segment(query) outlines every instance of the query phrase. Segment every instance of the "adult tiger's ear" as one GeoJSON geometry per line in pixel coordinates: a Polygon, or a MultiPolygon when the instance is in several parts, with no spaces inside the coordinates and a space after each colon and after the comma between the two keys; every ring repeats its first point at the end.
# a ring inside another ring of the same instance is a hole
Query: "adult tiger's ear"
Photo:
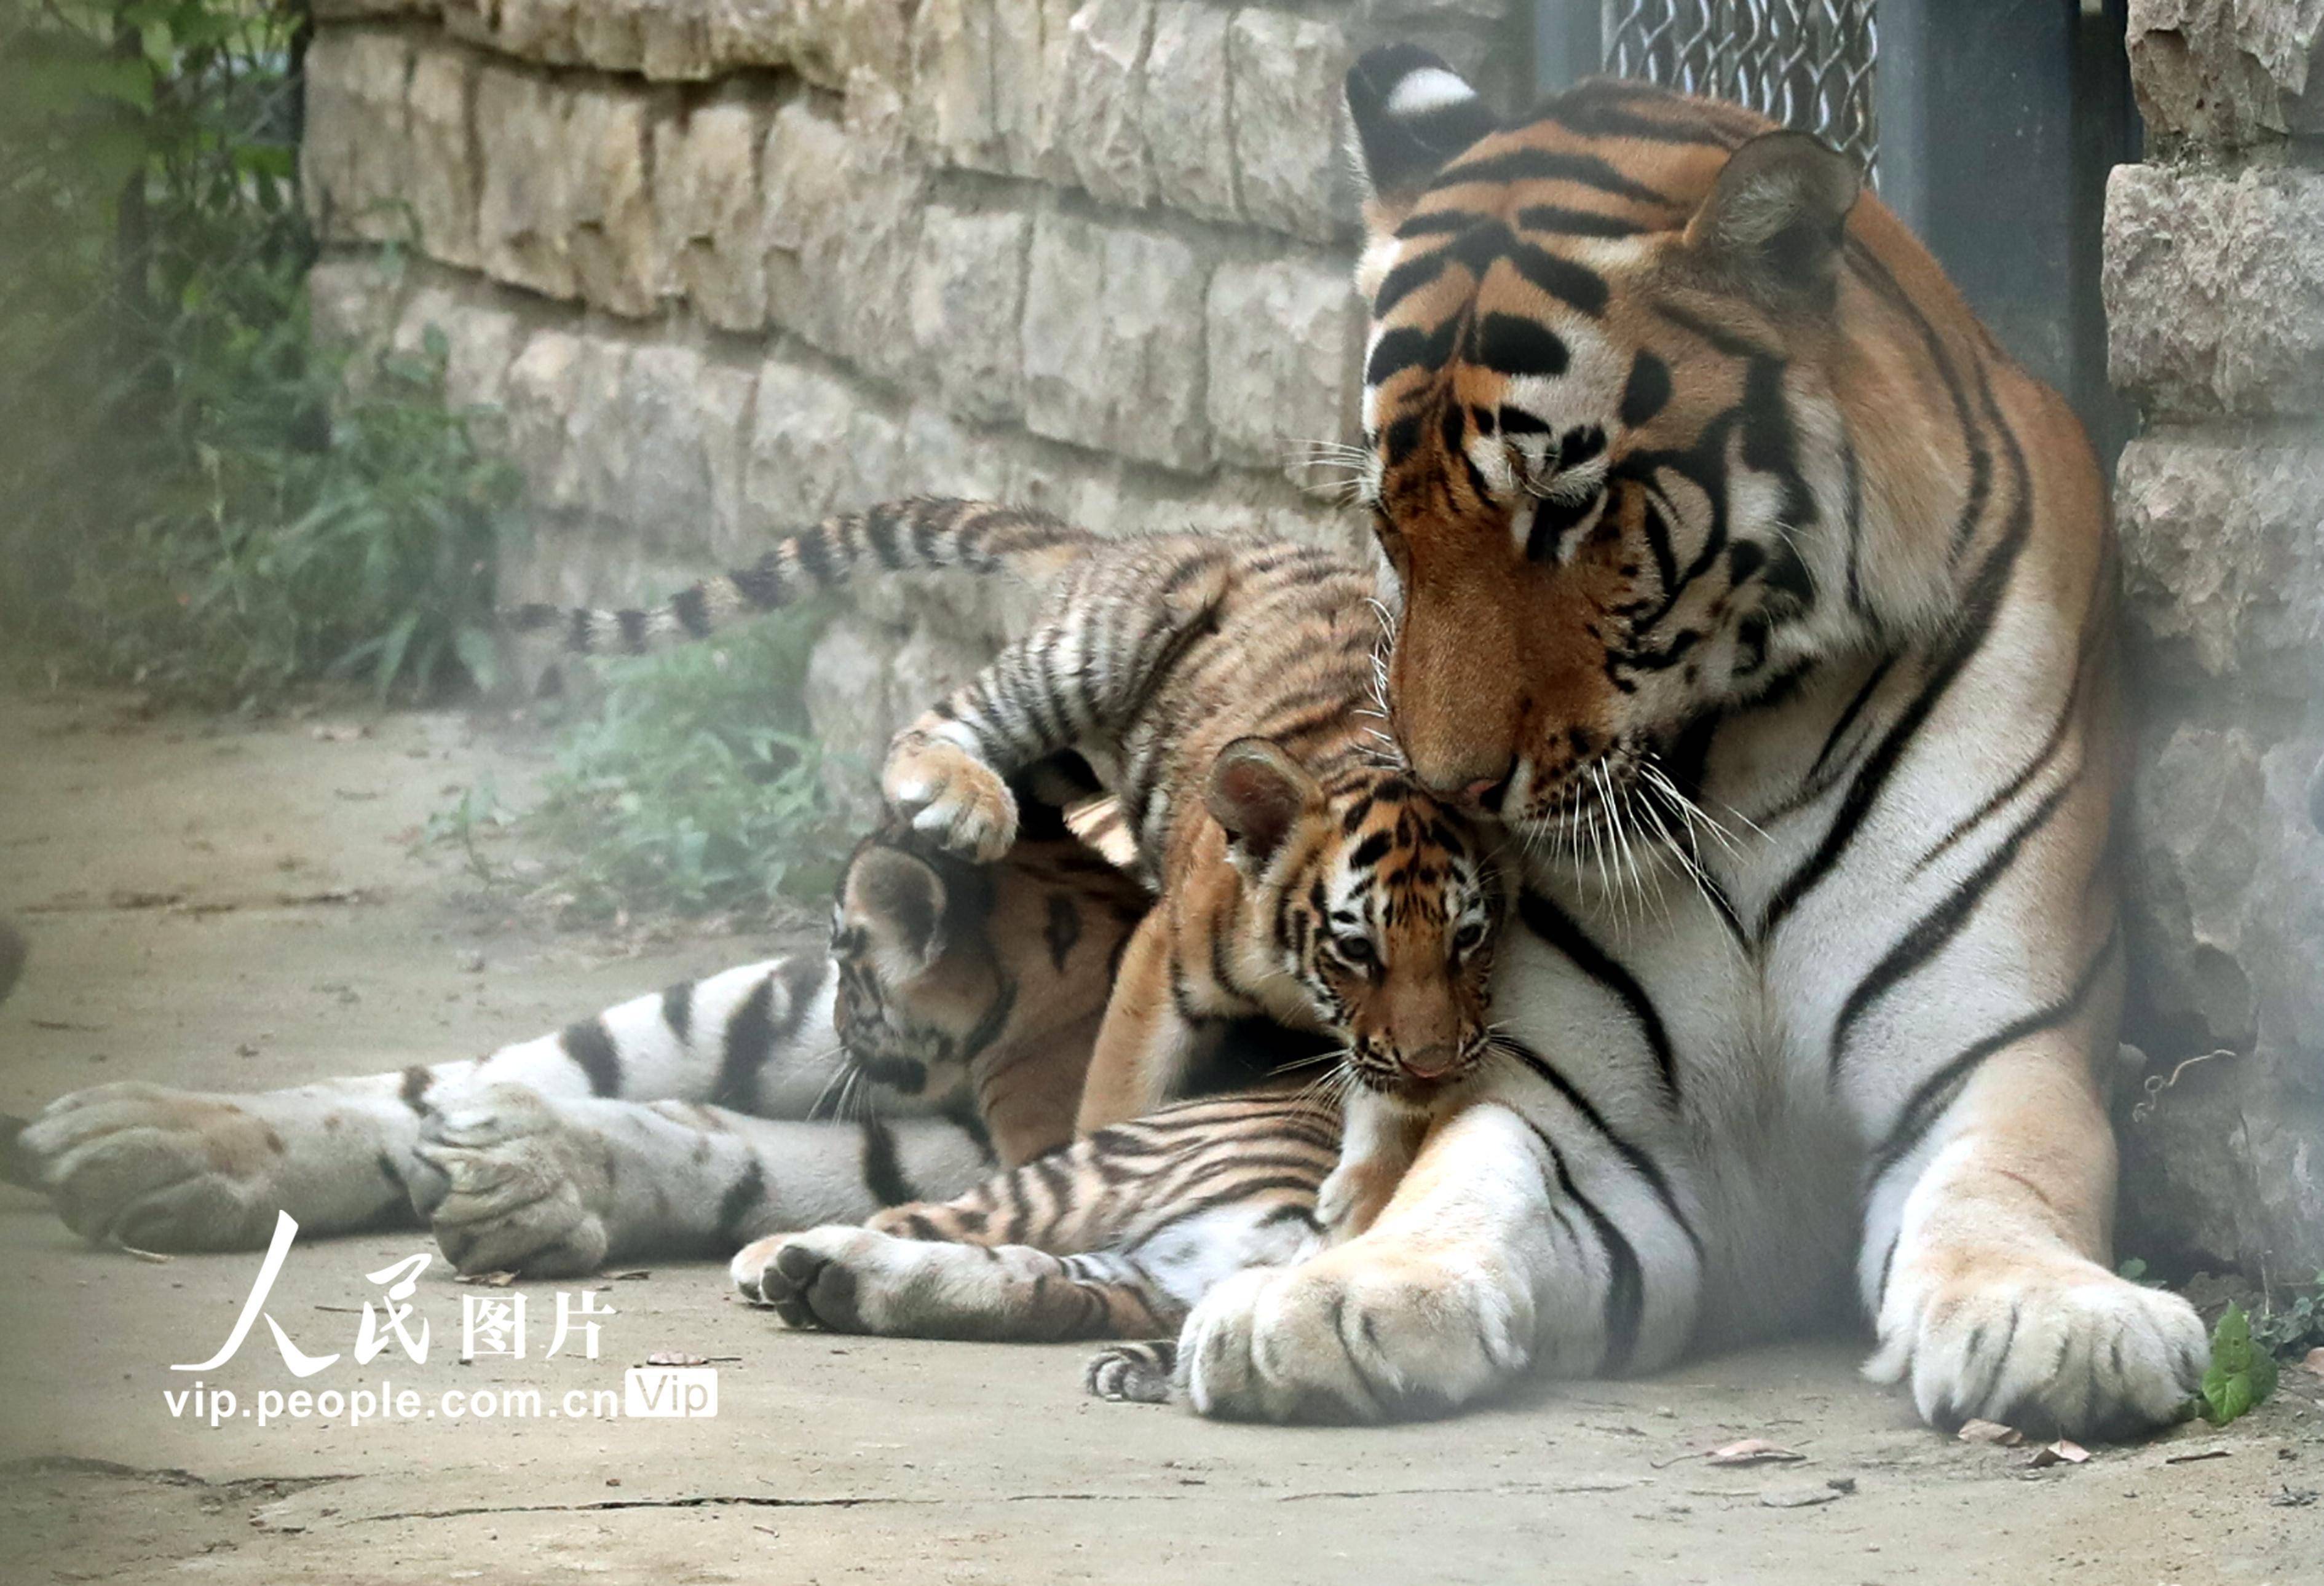
{"type": "Polygon", "coordinates": [[[1434,53],[1408,43],[1374,48],[1357,60],[1345,77],[1345,94],[1370,200],[1366,205],[1367,227],[1377,234],[1393,230],[1431,180],[1444,165],[1496,128],[1496,119],[1472,87],[1434,53]]]}
{"type": "Polygon", "coordinates": [[[860,851],[843,881],[840,909],[844,922],[864,930],[874,960],[884,974],[907,979],[931,965],[944,952],[947,891],[944,880],[930,863],[900,849],[872,844],[860,851]]]}
{"type": "Polygon", "coordinates": [[[1777,130],[1754,137],[1736,150],[1687,228],[1686,241],[1692,253],[1717,275],[1767,307],[1782,309],[1828,309],[1833,299],[1846,222],[1862,189],[1862,175],[1855,161],[1807,134],[1777,130]]]}
{"type": "Polygon", "coordinates": [[[1245,736],[1228,744],[1213,762],[1205,795],[1206,807],[1231,840],[1237,860],[1253,866],[1262,865],[1275,855],[1311,803],[1320,802],[1321,789],[1311,775],[1269,740],[1245,736]]]}

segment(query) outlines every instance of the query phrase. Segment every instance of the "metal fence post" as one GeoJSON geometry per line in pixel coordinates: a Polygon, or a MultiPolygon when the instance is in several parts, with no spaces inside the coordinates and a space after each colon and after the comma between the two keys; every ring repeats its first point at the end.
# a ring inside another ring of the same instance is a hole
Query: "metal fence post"
{"type": "Polygon", "coordinates": [[[2124,418],[2107,385],[2098,252],[2106,173],[2114,163],[2136,157],[2137,127],[2130,99],[2125,47],[2126,0],[1878,0],[1886,198],[1930,247],[1975,309],[2016,357],[2072,401],[2108,456],[2125,434],[2124,418]]]}
{"type": "Polygon", "coordinates": [[[1603,70],[1601,0],[1535,0],[1533,10],[1534,83],[1536,93],[1549,94],[1603,70]]]}

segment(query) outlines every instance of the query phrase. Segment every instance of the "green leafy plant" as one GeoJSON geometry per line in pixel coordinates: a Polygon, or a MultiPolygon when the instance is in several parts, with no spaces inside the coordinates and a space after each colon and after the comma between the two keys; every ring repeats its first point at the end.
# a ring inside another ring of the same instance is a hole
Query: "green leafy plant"
{"type": "Polygon", "coordinates": [[[487,667],[495,548],[516,523],[517,476],[475,445],[468,416],[445,409],[441,340],[353,369],[311,337],[302,282],[315,252],[294,183],[303,8],[290,0],[46,0],[0,20],[0,630],[52,661],[209,704],[262,704],[289,684],[327,676],[362,679],[379,689],[426,694],[487,667]]]}
{"type": "Polygon", "coordinates": [[[2251,1323],[2254,1339],[2276,1354],[2287,1356],[2324,1345],[2324,1270],[2318,1270],[2311,1283],[2297,1289],[2279,1306],[2273,1293],[2265,1298],[2260,1315],[2251,1323]]]}
{"type": "Polygon", "coordinates": [[[423,833],[427,842],[458,846],[470,876],[488,889],[498,887],[504,878],[482,851],[481,840],[484,835],[503,834],[515,824],[513,816],[501,803],[494,779],[488,774],[476,784],[463,790],[451,807],[429,816],[423,833]]]}
{"type": "Polygon", "coordinates": [[[2239,1305],[2230,1304],[2213,1328],[2210,1363],[2202,1379],[2196,1406],[2202,1418],[2215,1425],[2226,1426],[2264,1402],[2275,1390],[2278,1370],[2273,1354],[2264,1342],[2255,1339],[2249,1316],[2239,1305]]]}
{"type": "Polygon", "coordinates": [[[603,708],[565,729],[545,798],[524,824],[561,848],[553,882],[585,917],[641,907],[763,917],[780,906],[826,895],[849,847],[849,834],[823,791],[824,752],[812,737],[799,692],[818,622],[812,613],[791,613],[706,643],[683,646],[656,657],[604,663],[608,687],[603,708]]]}

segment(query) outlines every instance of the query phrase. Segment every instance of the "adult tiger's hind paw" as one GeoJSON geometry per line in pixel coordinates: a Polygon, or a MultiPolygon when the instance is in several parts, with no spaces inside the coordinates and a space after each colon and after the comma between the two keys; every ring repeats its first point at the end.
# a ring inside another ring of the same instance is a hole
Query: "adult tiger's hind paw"
{"type": "Polygon", "coordinates": [[[1942,1277],[1932,1260],[1897,1259],[1878,1318],[1881,1345],[1864,1370],[1877,1381],[1909,1380],[1919,1413],[1940,1427],[1975,1418],[1998,1421],[2034,1434],[2101,1441],[2125,1440],[2182,1418],[2209,1361],[2209,1337],[2191,1305],[2176,1295],[2132,1283],[2080,1257],[1954,1259],[1942,1277]]]}

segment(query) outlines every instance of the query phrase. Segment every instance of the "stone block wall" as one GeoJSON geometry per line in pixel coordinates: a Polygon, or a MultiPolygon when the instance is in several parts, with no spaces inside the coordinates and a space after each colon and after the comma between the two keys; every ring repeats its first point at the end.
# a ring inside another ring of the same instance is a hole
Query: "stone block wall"
{"type": "Polygon", "coordinates": [[[2144,1054],[2148,1078],[2180,1077],[2125,1120],[2126,1247],[2179,1259],[2207,1258],[2303,1281],[2324,1266],[2324,6],[2314,0],[2131,0],[2129,52],[2148,139],[2148,163],[2116,168],[2108,189],[2103,263],[2113,382],[2143,408],[2144,430],[2123,453],[2116,487],[2129,631],[2142,731],[2132,805],[2133,1040],[2144,1054]]]}
{"type": "MultiPolygon", "coordinates": [[[[1333,476],[1298,463],[1310,443],[1351,438],[1362,323],[1350,286],[1356,201],[1343,152],[1339,78],[1356,51],[1390,36],[1420,40],[1508,95],[1523,14],[1511,0],[316,0],[302,182],[327,252],[310,286],[318,321],[344,340],[446,341],[453,400],[493,406],[537,503],[535,533],[510,567],[511,597],[636,603],[830,512],[915,491],[996,494],[1057,510],[1099,530],[1236,524],[1310,538],[1348,539],[1333,476]]],[[[890,729],[987,654],[996,632],[991,598],[873,590],[837,620],[816,659],[810,704],[828,742],[872,761],[890,729]]]]}

